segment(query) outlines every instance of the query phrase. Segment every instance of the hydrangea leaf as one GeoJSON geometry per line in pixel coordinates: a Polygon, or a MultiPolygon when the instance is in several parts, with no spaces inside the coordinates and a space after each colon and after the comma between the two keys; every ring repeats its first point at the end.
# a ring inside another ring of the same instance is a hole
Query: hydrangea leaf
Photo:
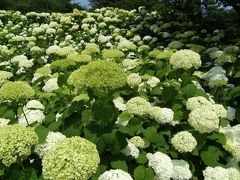
{"type": "Polygon", "coordinates": [[[119,160],[117,161],[112,161],[111,163],[111,167],[115,169],[120,169],[125,171],[128,172],[128,167],[126,161],[123,161],[119,160]]]}
{"type": "Polygon", "coordinates": [[[221,164],[219,162],[219,157],[223,155],[223,152],[219,149],[218,148],[213,146],[209,146],[208,149],[209,150],[203,151],[200,153],[200,156],[202,160],[206,166],[212,166],[210,167],[220,166],[221,164]]]}
{"type": "Polygon", "coordinates": [[[145,170],[144,166],[141,165],[139,166],[138,167],[134,169],[134,179],[137,180],[143,180],[145,175],[145,170]]]}

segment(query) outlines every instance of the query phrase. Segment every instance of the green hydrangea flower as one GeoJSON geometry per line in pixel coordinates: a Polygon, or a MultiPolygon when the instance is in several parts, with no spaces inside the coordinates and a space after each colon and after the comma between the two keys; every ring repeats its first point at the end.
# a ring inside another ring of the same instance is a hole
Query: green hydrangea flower
{"type": "Polygon", "coordinates": [[[79,69],[71,73],[69,77],[68,82],[71,86],[72,85],[78,89],[84,87],[90,88],[90,89],[94,91],[96,95],[101,95],[109,92],[116,89],[124,86],[126,82],[126,75],[123,69],[118,65],[115,62],[103,60],[99,60],[97,61],[91,62],[88,64],[79,68],[79,69]]]}
{"type": "Polygon", "coordinates": [[[65,71],[69,69],[74,67],[75,65],[76,67],[76,63],[74,61],[66,59],[62,60],[57,60],[52,62],[50,67],[52,71],[56,71],[60,70],[61,71],[65,71]]]}
{"type": "Polygon", "coordinates": [[[2,85],[5,81],[13,76],[14,75],[10,72],[6,71],[0,71],[0,85],[2,85]]]}
{"type": "Polygon", "coordinates": [[[7,125],[0,128],[0,159],[3,164],[7,166],[9,166],[12,164],[23,160],[31,154],[31,150],[36,143],[37,145],[38,139],[37,135],[32,128],[26,128],[21,125],[17,124],[15,125],[7,125]]]}
{"type": "Polygon", "coordinates": [[[88,63],[88,62],[92,61],[92,57],[90,55],[84,54],[72,54],[68,56],[67,55],[67,59],[71,61],[84,63],[88,63]]]}
{"type": "Polygon", "coordinates": [[[31,98],[35,95],[35,93],[31,86],[26,82],[20,81],[17,81],[13,82],[8,82],[1,87],[0,90],[0,102],[6,101],[6,100],[10,101],[14,101],[25,100],[31,98]]]}
{"type": "Polygon", "coordinates": [[[42,161],[43,171],[43,175],[44,179],[55,179],[59,180],[74,179],[88,180],[91,175],[96,172],[100,159],[98,152],[96,148],[96,145],[85,139],[80,137],[73,137],[71,138],[67,138],[55,145],[55,147],[46,153],[42,161]]]}
{"type": "Polygon", "coordinates": [[[102,58],[106,60],[108,59],[112,59],[114,60],[123,58],[125,55],[122,51],[115,49],[106,49],[104,50],[103,51],[102,58]]]}
{"type": "Polygon", "coordinates": [[[183,49],[185,50],[180,50],[176,52],[171,56],[169,61],[171,65],[172,65],[174,69],[178,69],[181,68],[186,70],[191,68],[194,67],[196,69],[200,67],[201,65],[201,58],[199,54],[191,50],[189,50],[183,49]]]}

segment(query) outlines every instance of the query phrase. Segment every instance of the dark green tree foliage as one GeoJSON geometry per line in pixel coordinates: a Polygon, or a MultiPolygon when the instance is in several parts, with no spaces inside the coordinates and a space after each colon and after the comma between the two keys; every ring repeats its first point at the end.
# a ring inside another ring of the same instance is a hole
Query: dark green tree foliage
{"type": "Polygon", "coordinates": [[[15,10],[23,12],[35,11],[38,12],[71,12],[74,8],[78,8],[82,9],[80,5],[71,3],[71,0],[0,0],[0,9],[11,10],[15,10]]]}

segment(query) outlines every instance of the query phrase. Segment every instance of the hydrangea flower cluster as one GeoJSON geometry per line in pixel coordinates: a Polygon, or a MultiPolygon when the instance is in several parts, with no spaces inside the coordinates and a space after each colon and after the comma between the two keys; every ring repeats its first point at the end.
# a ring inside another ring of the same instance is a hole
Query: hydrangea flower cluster
{"type": "Polygon", "coordinates": [[[0,159],[2,163],[6,166],[10,166],[12,164],[23,160],[31,154],[31,150],[38,141],[38,139],[37,135],[32,128],[25,128],[24,126],[16,124],[17,125],[6,125],[0,128],[0,159]]]}
{"type": "Polygon", "coordinates": [[[43,171],[43,177],[46,179],[57,179],[61,180],[70,179],[79,179],[86,180],[90,178],[92,174],[96,172],[100,160],[98,152],[96,148],[96,145],[85,139],[80,137],[70,137],[72,138],[67,138],[63,140],[58,143],[50,150],[45,154],[42,161],[43,171]]]}
{"type": "Polygon", "coordinates": [[[191,179],[192,175],[191,170],[190,172],[190,167],[187,161],[183,160],[171,160],[171,158],[167,155],[163,153],[159,152],[155,152],[154,154],[149,153],[148,155],[147,153],[148,162],[148,166],[152,168],[156,174],[155,180],[156,179],[160,179],[158,180],[165,179],[171,179],[178,180],[191,179]]]}
{"type": "Polygon", "coordinates": [[[132,88],[138,87],[138,86],[142,81],[142,80],[141,76],[137,73],[130,73],[132,74],[128,75],[127,80],[128,85],[132,88]]]}
{"type": "Polygon", "coordinates": [[[46,141],[45,143],[37,145],[36,149],[35,147],[35,151],[42,159],[46,153],[50,151],[53,147],[55,147],[57,143],[61,142],[62,140],[66,139],[66,136],[59,132],[52,132],[50,131],[47,136],[46,141]]]}
{"type": "Polygon", "coordinates": [[[10,79],[13,75],[11,72],[5,71],[0,71],[0,87],[6,80],[10,79]]]}
{"type": "Polygon", "coordinates": [[[72,85],[78,89],[84,87],[90,88],[92,90],[97,94],[107,93],[108,92],[124,86],[126,82],[126,76],[122,68],[115,63],[111,61],[102,60],[98,60],[98,61],[91,62],[87,65],[81,67],[70,75],[68,81],[69,84],[72,85]]]}
{"type": "Polygon", "coordinates": [[[33,124],[35,122],[37,122],[41,124],[45,118],[45,116],[43,112],[45,108],[41,103],[40,101],[34,100],[30,100],[23,109],[24,113],[22,114],[21,115],[18,120],[18,123],[23,125],[26,126],[33,124]]]}
{"type": "Polygon", "coordinates": [[[131,176],[126,172],[120,169],[115,169],[113,170],[105,171],[104,173],[100,175],[98,180],[133,180],[131,176]]]}
{"type": "Polygon", "coordinates": [[[174,69],[178,69],[181,68],[186,70],[187,69],[193,68],[198,69],[201,65],[201,58],[199,54],[191,50],[189,50],[183,49],[185,50],[180,50],[176,52],[170,57],[169,62],[173,67],[174,69]]]}
{"type": "Polygon", "coordinates": [[[135,98],[131,98],[126,104],[126,108],[127,112],[129,112],[131,114],[137,115],[141,116],[146,114],[148,113],[150,108],[151,108],[151,104],[148,101],[141,97],[133,97],[135,98]]]}
{"type": "Polygon", "coordinates": [[[189,115],[188,121],[191,126],[201,133],[209,133],[218,129],[219,127],[219,118],[221,117],[225,118],[227,116],[227,112],[225,108],[220,104],[215,104],[215,103],[208,100],[205,97],[199,96],[195,97],[192,97],[187,100],[186,104],[186,108],[192,112],[189,115]]]}
{"type": "Polygon", "coordinates": [[[20,100],[24,100],[32,98],[35,94],[34,90],[32,88],[27,82],[20,81],[17,81],[13,82],[8,82],[3,85],[0,89],[0,102],[7,101],[14,101],[16,102],[20,100]]]}
{"type": "Polygon", "coordinates": [[[176,149],[180,152],[182,153],[183,152],[190,152],[197,146],[197,142],[193,135],[187,131],[182,131],[174,135],[172,139],[171,138],[171,143],[174,147],[176,149]]]}

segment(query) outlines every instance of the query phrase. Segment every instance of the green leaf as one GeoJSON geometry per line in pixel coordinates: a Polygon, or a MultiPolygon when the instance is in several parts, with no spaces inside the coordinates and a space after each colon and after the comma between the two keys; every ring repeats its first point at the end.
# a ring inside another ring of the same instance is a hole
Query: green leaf
{"type": "Polygon", "coordinates": [[[99,125],[105,127],[113,124],[113,122],[116,116],[116,110],[113,104],[108,103],[99,101],[98,101],[96,102],[95,102],[92,108],[92,111],[93,119],[97,121],[99,125]]]}
{"type": "Polygon", "coordinates": [[[106,171],[107,170],[107,166],[105,165],[99,165],[97,169],[96,173],[91,176],[91,180],[98,180],[100,175],[106,171]]]}
{"type": "Polygon", "coordinates": [[[45,127],[42,125],[38,125],[35,129],[36,134],[38,135],[39,141],[40,144],[45,142],[47,136],[49,132],[49,130],[45,127]]]}
{"type": "Polygon", "coordinates": [[[223,145],[227,144],[226,143],[226,138],[224,134],[222,133],[215,133],[213,134],[209,136],[208,135],[208,139],[214,140],[219,143],[223,145]]]}
{"type": "Polygon", "coordinates": [[[234,76],[234,78],[240,78],[240,71],[238,71],[234,76]]]}
{"type": "Polygon", "coordinates": [[[142,164],[144,164],[148,162],[147,155],[147,153],[145,152],[141,153],[140,153],[137,159],[137,163],[142,164]]]}
{"type": "Polygon", "coordinates": [[[147,129],[143,130],[144,137],[149,141],[153,143],[158,143],[158,136],[159,136],[157,132],[157,129],[154,127],[148,127],[147,129]]]}
{"type": "Polygon", "coordinates": [[[117,154],[123,149],[127,146],[127,142],[126,140],[127,136],[118,132],[118,134],[117,132],[114,138],[112,146],[111,145],[110,150],[113,155],[116,154],[117,154]]]}
{"type": "Polygon", "coordinates": [[[238,86],[234,88],[229,92],[228,96],[230,100],[232,100],[236,98],[236,97],[240,95],[240,86],[238,86]]]}
{"type": "Polygon", "coordinates": [[[0,176],[3,176],[4,174],[4,169],[0,169],[0,176]]]}
{"type": "Polygon", "coordinates": [[[122,161],[118,160],[119,161],[112,161],[111,163],[111,167],[114,169],[120,169],[125,171],[128,172],[128,167],[126,161],[122,161]]]}
{"type": "Polygon", "coordinates": [[[163,100],[167,102],[171,102],[175,100],[175,98],[178,93],[178,91],[172,86],[168,87],[167,87],[163,89],[161,97],[161,100],[163,100]]]}
{"type": "Polygon", "coordinates": [[[222,165],[217,161],[219,161],[219,157],[223,155],[222,151],[216,147],[212,146],[209,146],[207,151],[202,151],[200,154],[200,156],[202,160],[206,166],[210,166],[213,167],[222,165]]]}
{"type": "Polygon", "coordinates": [[[134,179],[137,180],[143,180],[145,175],[145,170],[144,166],[140,166],[142,165],[138,166],[139,167],[135,168],[134,173],[134,179]]]}
{"type": "Polygon", "coordinates": [[[154,171],[150,168],[149,168],[145,170],[145,173],[144,180],[153,180],[155,176],[155,175],[154,171]]]}
{"type": "Polygon", "coordinates": [[[191,83],[187,85],[181,89],[181,91],[183,94],[183,96],[187,98],[187,99],[191,97],[198,96],[202,96],[208,98],[208,96],[202,89],[198,89],[194,84],[191,83]]]}

